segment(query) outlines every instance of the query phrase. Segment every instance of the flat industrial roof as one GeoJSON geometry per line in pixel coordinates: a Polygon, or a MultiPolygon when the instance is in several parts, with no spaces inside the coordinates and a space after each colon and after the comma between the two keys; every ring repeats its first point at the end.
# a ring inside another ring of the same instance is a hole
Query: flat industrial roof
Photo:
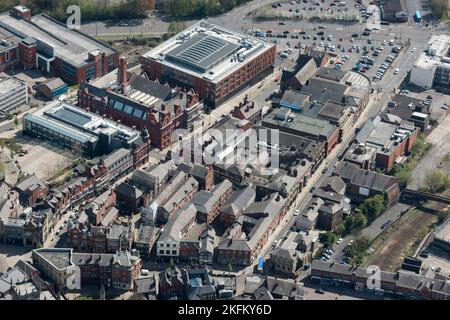
{"type": "Polygon", "coordinates": [[[40,40],[54,47],[56,56],[72,64],[77,67],[84,65],[87,61],[89,52],[92,52],[100,50],[107,55],[114,54],[115,50],[86,35],[74,30],[69,29],[64,25],[44,14],[34,15],[30,21],[13,17],[8,13],[0,14],[0,28],[5,29],[11,33],[22,39],[30,37],[40,40]]]}
{"type": "Polygon", "coordinates": [[[219,62],[225,57],[230,55],[239,49],[240,45],[232,43],[220,38],[206,34],[200,33],[190,39],[168,53],[167,52],[167,57],[177,62],[188,65],[200,70],[203,73],[219,62]]]}
{"type": "Polygon", "coordinates": [[[276,45],[248,35],[241,34],[205,20],[202,20],[193,26],[166,41],[143,55],[144,58],[154,60],[164,65],[207,80],[217,82],[244,66],[253,58],[265,52],[276,45]]]}
{"type": "Polygon", "coordinates": [[[9,77],[11,78],[0,78],[0,97],[1,97],[13,90],[22,87],[25,89],[26,85],[24,81],[18,80],[20,79],[9,77]]]}
{"type": "Polygon", "coordinates": [[[119,131],[124,135],[128,137],[130,141],[139,137],[140,133],[132,128],[122,125],[110,120],[105,119],[98,115],[77,107],[57,101],[55,101],[32,113],[26,114],[24,119],[34,122],[42,126],[63,134],[83,143],[90,141],[94,141],[98,140],[98,135],[102,132],[108,132],[119,131]]]}
{"type": "Polygon", "coordinates": [[[430,40],[427,46],[428,50],[434,52],[434,55],[431,55],[426,52],[422,52],[414,65],[414,67],[422,69],[434,69],[437,65],[445,63],[449,64],[449,62],[442,61],[442,57],[446,57],[450,49],[450,35],[442,34],[439,35],[434,35],[430,40]]]}

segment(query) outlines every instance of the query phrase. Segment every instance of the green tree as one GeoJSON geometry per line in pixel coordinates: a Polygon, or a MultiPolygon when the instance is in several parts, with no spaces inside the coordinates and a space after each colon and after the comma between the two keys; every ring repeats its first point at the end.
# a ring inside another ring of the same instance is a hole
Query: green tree
{"type": "Polygon", "coordinates": [[[402,170],[395,173],[396,178],[399,180],[399,184],[401,188],[406,188],[408,184],[410,184],[412,180],[412,176],[410,171],[404,170],[402,170]]]}
{"type": "Polygon", "coordinates": [[[348,248],[346,251],[347,256],[351,257],[349,258],[354,258],[360,256],[358,257],[363,258],[366,253],[367,249],[369,249],[370,245],[370,241],[367,237],[362,237],[360,238],[355,239],[354,243],[350,246],[348,248]]]}
{"type": "Polygon", "coordinates": [[[175,267],[175,263],[173,258],[170,258],[169,263],[169,268],[172,269],[175,267]]]}
{"type": "Polygon", "coordinates": [[[323,233],[321,236],[321,242],[323,243],[326,248],[331,247],[336,241],[337,240],[337,236],[333,233],[328,231],[328,232],[323,233]]]}
{"type": "Polygon", "coordinates": [[[448,0],[430,0],[430,6],[434,16],[435,16],[440,19],[444,19],[447,18],[448,4],[448,0]]]}
{"type": "Polygon", "coordinates": [[[337,226],[336,227],[334,231],[335,234],[339,236],[343,236],[344,235],[346,231],[346,227],[345,227],[344,223],[342,223],[337,226]]]}
{"type": "Polygon", "coordinates": [[[19,121],[16,115],[14,118],[14,123],[15,127],[17,127],[19,123],[19,121]]]}
{"type": "Polygon", "coordinates": [[[231,262],[228,262],[227,266],[227,270],[230,274],[233,270],[233,268],[231,262]]]}
{"type": "Polygon", "coordinates": [[[437,170],[431,171],[426,174],[422,185],[421,189],[427,192],[434,193],[439,193],[444,191],[450,187],[450,181],[449,177],[445,174],[445,172],[439,169],[437,170]]]}
{"type": "Polygon", "coordinates": [[[386,200],[384,195],[379,194],[365,200],[359,207],[361,211],[366,217],[370,222],[374,220],[378,217],[380,213],[382,213],[386,207],[386,200]]]}

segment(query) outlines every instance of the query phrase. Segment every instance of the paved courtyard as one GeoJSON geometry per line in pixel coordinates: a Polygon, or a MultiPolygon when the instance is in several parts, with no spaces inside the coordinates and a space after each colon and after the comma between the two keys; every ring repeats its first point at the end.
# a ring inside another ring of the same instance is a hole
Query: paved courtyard
{"type": "Polygon", "coordinates": [[[21,167],[22,171],[31,174],[35,174],[40,178],[47,179],[73,162],[73,160],[77,158],[76,154],[67,149],[64,149],[58,146],[45,141],[29,137],[25,137],[18,136],[17,141],[28,153],[21,157],[17,158],[21,167]]]}

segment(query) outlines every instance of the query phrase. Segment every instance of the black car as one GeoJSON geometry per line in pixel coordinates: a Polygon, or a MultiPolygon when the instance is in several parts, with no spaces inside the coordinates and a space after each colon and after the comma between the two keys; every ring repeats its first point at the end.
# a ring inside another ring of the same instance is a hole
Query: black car
{"type": "Polygon", "coordinates": [[[324,33],[323,31],[319,31],[318,33],[317,31],[317,35],[321,36],[325,34],[324,33]]]}
{"type": "Polygon", "coordinates": [[[315,292],[319,294],[325,294],[324,290],[320,289],[316,289],[315,292]]]}
{"type": "Polygon", "coordinates": [[[430,95],[428,95],[427,98],[428,100],[432,100],[432,96],[430,95]]]}
{"type": "Polygon", "coordinates": [[[422,251],[419,255],[419,256],[424,258],[428,258],[430,253],[427,251],[422,251]]]}
{"type": "Polygon", "coordinates": [[[350,36],[352,37],[356,37],[360,36],[356,33],[355,33],[350,36]]]}

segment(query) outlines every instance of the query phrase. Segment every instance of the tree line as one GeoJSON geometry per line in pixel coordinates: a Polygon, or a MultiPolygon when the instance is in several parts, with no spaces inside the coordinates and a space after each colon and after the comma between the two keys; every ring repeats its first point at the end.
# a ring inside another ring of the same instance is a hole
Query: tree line
{"type": "Polygon", "coordinates": [[[448,4],[449,6],[448,0],[430,0],[430,4],[433,15],[440,19],[444,19],[447,18],[447,12],[449,9],[448,4]]]}
{"type": "MultiPolygon", "coordinates": [[[[113,3],[109,0],[26,0],[23,4],[32,10],[33,14],[41,13],[45,13],[60,21],[64,21],[69,16],[66,12],[68,6],[73,5],[78,5],[81,10],[81,17],[82,21],[97,20],[127,19],[140,18],[144,18],[146,10],[154,9],[155,0],[125,0],[113,3]]],[[[0,0],[0,11],[6,11],[19,4],[19,0],[0,0]]]]}
{"type": "Polygon", "coordinates": [[[162,4],[161,8],[163,12],[172,16],[177,17],[200,17],[218,15],[233,9],[233,8],[249,1],[250,0],[165,0],[162,4]]]}

